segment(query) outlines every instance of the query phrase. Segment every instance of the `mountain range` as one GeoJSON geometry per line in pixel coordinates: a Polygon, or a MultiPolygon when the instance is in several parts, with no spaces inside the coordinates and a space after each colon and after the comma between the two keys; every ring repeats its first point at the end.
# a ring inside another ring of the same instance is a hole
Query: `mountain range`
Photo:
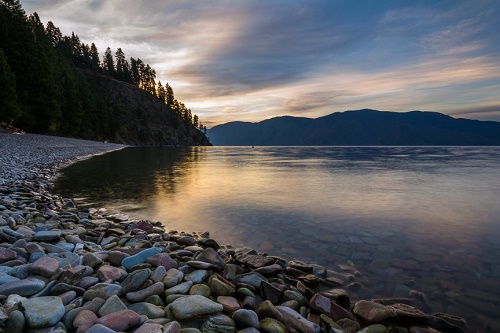
{"type": "Polygon", "coordinates": [[[500,145],[500,122],[475,120],[456,118],[436,112],[420,111],[400,112],[380,111],[367,109],[353,111],[337,112],[318,118],[310,118],[286,116],[277,117],[255,123],[249,122],[231,122],[215,126],[209,130],[207,134],[212,144],[222,146],[360,146],[387,146],[402,145],[406,146],[487,145],[500,145]]]}

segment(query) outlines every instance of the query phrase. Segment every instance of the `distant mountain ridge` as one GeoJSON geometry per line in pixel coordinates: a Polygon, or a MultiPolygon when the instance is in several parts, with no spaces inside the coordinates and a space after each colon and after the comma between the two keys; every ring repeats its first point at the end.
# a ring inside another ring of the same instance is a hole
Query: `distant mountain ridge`
{"type": "Polygon", "coordinates": [[[382,146],[405,145],[413,146],[428,145],[500,145],[500,122],[472,120],[456,118],[436,112],[420,111],[401,112],[381,111],[365,109],[353,111],[337,112],[318,118],[309,118],[286,116],[273,118],[256,123],[246,122],[232,122],[215,126],[209,130],[207,134],[212,144],[216,145],[239,146],[328,146],[332,145],[363,146],[382,146]]]}

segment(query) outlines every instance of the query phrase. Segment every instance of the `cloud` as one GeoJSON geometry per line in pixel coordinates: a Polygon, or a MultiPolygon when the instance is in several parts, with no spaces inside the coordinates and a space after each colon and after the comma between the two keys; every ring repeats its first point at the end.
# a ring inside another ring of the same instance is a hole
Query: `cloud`
{"type": "Polygon", "coordinates": [[[335,111],[368,107],[389,110],[425,109],[452,113],[459,109],[476,118],[491,116],[495,111],[471,112],[495,104],[500,83],[500,37],[496,33],[500,28],[497,18],[500,12],[495,0],[402,2],[396,0],[359,2],[316,0],[239,1],[219,0],[210,1],[142,0],[105,1],[101,0],[44,1],[26,0],[22,4],[28,12],[37,11],[44,21],[52,20],[66,35],[74,31],[87,43],[95,42],[102,56],[107,46],[114,50],[120,46],[128,57],[140,58],[156,68],[158,80],[172,84],[177,98],[182,101],[207,124],[236,120],[259,120],[284,114],[319,116],[335,111]]]}

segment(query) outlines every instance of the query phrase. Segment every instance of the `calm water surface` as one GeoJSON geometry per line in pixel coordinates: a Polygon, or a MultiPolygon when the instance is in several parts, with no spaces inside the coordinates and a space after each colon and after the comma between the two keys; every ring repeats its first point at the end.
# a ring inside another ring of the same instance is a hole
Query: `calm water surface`
{"type": "Polygon", "coordinates": [[[428,299],[430,311],[453,313],[465,317],[481,332],[500,332],[500,147],[258,147],[194,147],[190,148],[129,148],[80,162],[65,169],[57,182],[55,191],[65,196],[84,198],[95,206],[141,218],[163,222],[169,230],[209,232],[219,243],[246,246],[275,255],[329,266],[341,263],[352,265],[366,277],[365,288],[352,291],[353,297],[385,296],[404,297],[412,290],[419,290],[428,299]]]}

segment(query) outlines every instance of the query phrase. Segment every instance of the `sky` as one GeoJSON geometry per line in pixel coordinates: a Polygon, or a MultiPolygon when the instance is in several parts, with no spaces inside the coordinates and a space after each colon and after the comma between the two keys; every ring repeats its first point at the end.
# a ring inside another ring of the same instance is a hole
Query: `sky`
{"type": "Polygon", "coordinates": [[[195,113],[207,127],[231,121],[259,121],[278,116],[288,115],[314,118],[334,112],[367,108],[392,111],[424,110],[441,112],[459,118],[500,121],[500,1],[496,0],[357,0],[146,0],[20,0],[27,14],[37,12],[44,23],[51,21],[67,36],[74,31],[84,43],[95,43],[102,57],[108,45],[114,52],[120,46],[127,57],[139,58],[156,69],[157,79],[172,86],[176,97],[195,113]]]}

